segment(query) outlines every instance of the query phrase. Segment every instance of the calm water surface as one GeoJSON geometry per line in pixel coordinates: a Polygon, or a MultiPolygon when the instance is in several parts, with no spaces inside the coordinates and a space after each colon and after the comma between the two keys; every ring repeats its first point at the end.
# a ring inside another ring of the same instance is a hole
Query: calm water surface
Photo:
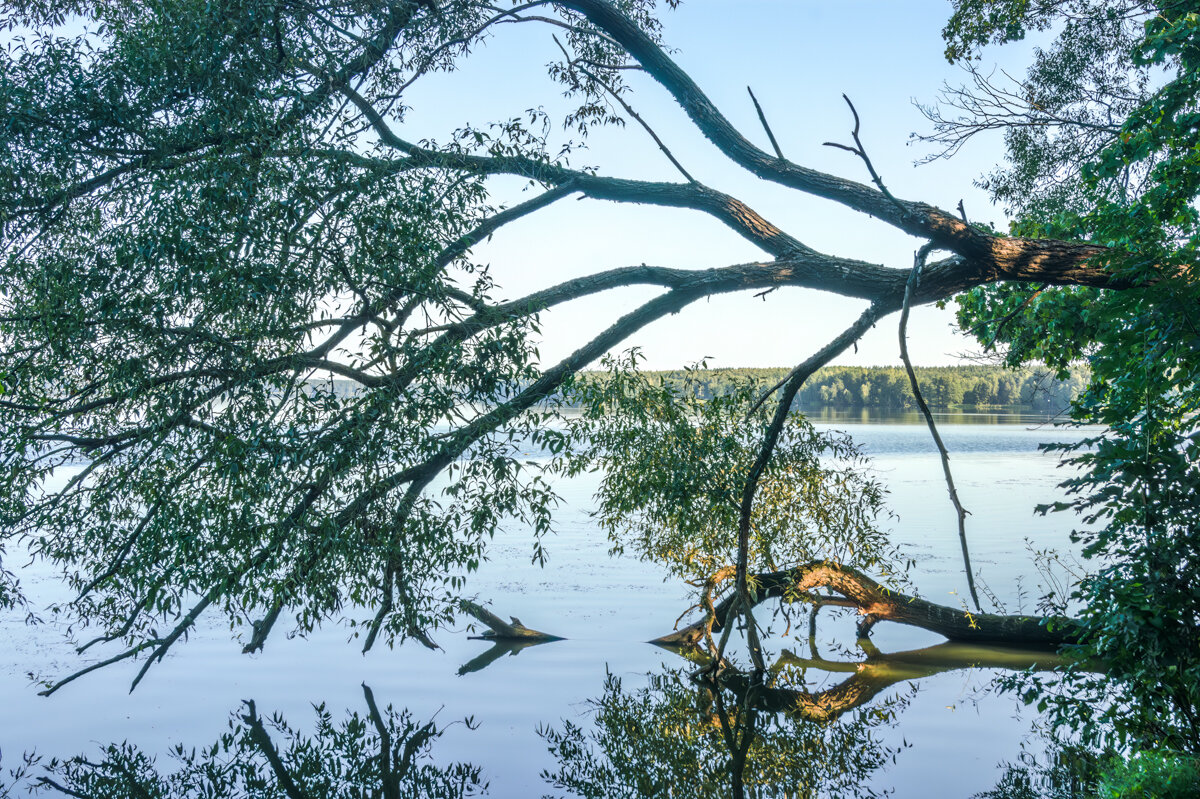
{"type": "MultiPolygon", "coordinates": [[[[203,627],[155,668],[132,696],[127,688],[137,666],[123,664],[87,676],[48,698],[40,698],[26,674],[62,675],[81,664],[54,624],[26,627],[21,617],[0,615],[0,767],[14,767],[25,749],[57,756],[95,753],[99,745],[127,740],[156,755],[176,743],[199,747],[216,740],[244,699],[255,699],[261,712],[279,712],[298,728],[312,726],[312,704],[324,703],[337,719],[347,710],[363,712],[361,683],[370,684],[379,703],[410,709],[418,720],[435,716],[445,724],[471,715],[479,728],[454,725],[434,747],[437,758],[481,764],[493,797],[556,795],[539,774],[556,767],[536,729],[569,721],[587,729],[609,673],[631,690],[647,684],[647,675],[686,665],[679,657],[643,642],[668,632],[689,603],[686,588],[665,580],[661,569],[627,558],[608,558],[608,543],[587,515],[596,477],[559,482],[564,502],[545,570],[530,564],[531,536],[515,527],[499,535],[471,588],[501,616],[516,615],[526,624],[570,639],[501,657],[484,670],[458,675],[460,667],[491,646],[447,630],[435,636],[443,650],[432,652],[413,646],[361,655],[344,627],[331,627],[305,640],[272,639],[263,653],[244,657],[221,626],[203,627]]],[[[1080,432],[1051,428],[1030,417],[944,417],[942,429],[968,519],[973,562],[987,589],[1012,611],[1030,610],[1041,590],[1027,545],[1067,549],[1072,516],[1036,517],[1033,505],[1057,498],[1055,484],[1065,477],[1053,456],[1038,453],[1039,442],[1079,438],[1080,432]]],[[[996,785],[999,761],[1015,759],[1037,721],[1035,713],[987,690],[995,670],[952,671],[893,686],[875,701],[907,697],[893,724],[878,728],[878,738],[896,759],[866,776],[867,786],[902,797],[967,796],[996,785]]],[[[911,579],[923,597],[959,606],[966,595],[955,522],[932,441],[918,418],[845,418],[827,414],[818,425],[849,430],[872,456],[878,475],[891,491],[894,537],[916,561],[911,579]]],[[[854,649],[853,619],[842,611],[822,611],[817,634],[823,654],[854,649]]],[[[874,643],[885,652],[922,648],[942,640],[927,632],[884,623],[875,629],[874,643]]],[[[63,596],[49,571],[35,563],[20,574],[30,596],[45,600],[63,596]]],[[[806,640],[776,641],[776,645],[806,654],[806,640]]],[[[847,675],[832,674],[826,682],[834,685],[847,675]]]]}

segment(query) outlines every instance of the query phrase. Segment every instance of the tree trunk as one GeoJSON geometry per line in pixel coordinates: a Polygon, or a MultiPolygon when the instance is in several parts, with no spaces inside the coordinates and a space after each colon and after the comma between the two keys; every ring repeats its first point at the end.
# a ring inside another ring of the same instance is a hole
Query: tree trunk
{"type": "MultiPolygon", "coordinates": [[[[1013,646],[1053,647],[1078,641],[1081,630],[1080,622],[1071,618],[979,613],[949,607],[887,589],[853,568],[830,562],[817,561],[787,570],[756,575],[753,579],[752,600],[757,604],[769,598],[781,598],[788,602],[809,598],[805,595],[816,589],[828,589],[842,596],[862,613],[858,633],[865,637],[875,623],[887,620],[927,629],[955,642],[1001,644],[1013,646]]],[[[704,624],[702,620],[687,627],[656,639],[650,643],[678,646],[693,646],[703,640],[704,624]]],[[[726,622],[733,599],[731,595],[716,605],[713,629],[720,629],[726,622]]]]}

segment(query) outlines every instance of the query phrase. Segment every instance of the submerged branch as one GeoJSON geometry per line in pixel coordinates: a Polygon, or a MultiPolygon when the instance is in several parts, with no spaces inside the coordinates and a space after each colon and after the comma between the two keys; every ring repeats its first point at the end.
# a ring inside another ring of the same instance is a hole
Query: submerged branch
{"type": "MultiPolygon", "coordinates": [[[[773,597],[788,601],[807,600],[806,594],[821,589],[833,591],[857,607],[868,627],[880,621],[891,621],[918,627],[940,634],[954,642],[1002,644],[1041,647],[1053,647],[1077,642],[1082,631],[1081,623],[1072,618],[975,613],[942,605],[891,590],[851,567],[825,561],[816,561],[790,569],[755,575],[751,580],[755,587],[753,598],[756,604],[773,597]]],[[[650,642],[662,645],[691,646],[703,641],[706,623],[702,620],[650,642]]],[[[735,592],[717,604],[714,611],[713,629],[719,629],[734,620],[735,592]]]]}
{"type": "Polygon", "coordinates": [[[510,617],[511,623],[505,622],[482,606],[468,600],[462,600],[459,604],[461,610],[479,621],[491,630],[479,636],[472,636],[473,638],[489,640],[504,640],[538,642],[546,642],[564,640],[560,637],[525,627],[516,617],[510,617]]]}

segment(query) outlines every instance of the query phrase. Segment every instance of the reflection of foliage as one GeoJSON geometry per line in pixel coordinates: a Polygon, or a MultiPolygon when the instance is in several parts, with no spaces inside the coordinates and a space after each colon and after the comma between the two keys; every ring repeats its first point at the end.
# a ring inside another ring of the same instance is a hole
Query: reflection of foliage
{"type": "MultiPolygon", "coordinates": [[[[162,770],[154,759],[128,743],[106,746],[98,763],[79,755],[67,760],[50,760],[44,767],[46,774],[35,779],[33,785],[88,799],[200,799],[207,796],[234,799],[317,799],[361,797],[451,799],[477,795],[487,790],[477,767],[461,762],[442,767],[429,762],[431,743],[444,733],[432,721],[421,725],[407,712],[379,711],[369,687],[363,686],[369,713],[366,719],[354,713],[338,725],[323,705],[317,707],[317,724],[313,737],[304,737],[277,714],[265,720],[249,700],[242,715],[232,717],[229,731],[211,746],[198,749],[177,745],[171,752],[175,767],[162,770]]],[[[38,760],[33,757],[16,776],[30,779],[38,760]]]]}
{"type": "Polygon", "coordinates": [[[1051,739],[1048,750],[1040,756],[1024,751],[1017,762],[1004,764],[1004,775],[993,789],[977,794],[971,799],[1192,799],[1200,794],[1200,760],[1194,757],[1163,751],[1142,751],[1126,758],[1110,752],[1100,753],[1082,746],[1051,739]]]}
{"type": "MultiPolygon", "coordinates": [[[[705,373],[693,370],[678,385],[661,384],[636,370],[636,352],[627,359],[609,360],[607,376],[582,382],[575,391],[586,413],[581,426],[588,440],[568,462],[573,471],[601,464],[606,470],[599,494],[599,518],[618,548],[630,545],[640,556],[662,562],[680,577],[702,582],[735,563],[740,503],[746,479],[771,419],[768,410],[752,408],[763,387],[750,382],[732,383],[723,395],[704,398],[699,384],[705,373]]],[[[883,507],[884,488],[864,474],[865,459],[846,436],[818,432],[800,414],[792,414],[760,484],[751,522],[749,570],[770,571],[817,559],[829,559],[868,570],[888,572],[899,558],[875,522],[883,507]]]]}
{"type": "Polygon", "coordinates": [[[693,684],[676,668],[651,677],[648,687],[627,691],[619,679],[609,674],[602,697],[593,701],[594,727],[590,732],[565,720],[562,729],[540,730],[559,764],[557,772],[544,772],[542,777],[556,788],[586,799],[634,799],[638,797],[727,797],[739,759],[736,743],[744,746],[744,761],[739,780],[751,796],[872,796],[875,792],[863,785],[864,777],[895,756],[876,737],[875,728],[892,721],[903,700],[891,700],[830,723],[815,722],[787,713],[762,713],[749,692],[693,684]]]}
{"type": "Polygon", "coordinates": [[[1090,799],[1096,795],[1097,778],[1104,759],[1084,747],[1051,741],[1049,749],[1041,754],[1023,751],[1016,762],[1003,763],[1003,775],[994,788],[977,794],[971,799],[1090,799]]]}

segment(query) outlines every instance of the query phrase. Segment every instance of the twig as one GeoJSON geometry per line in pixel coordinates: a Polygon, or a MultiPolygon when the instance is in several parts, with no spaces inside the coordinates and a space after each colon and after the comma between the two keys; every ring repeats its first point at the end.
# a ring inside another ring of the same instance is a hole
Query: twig
{"type": "Polygon", "coordinates": [[[851,135],[855,143],[854,147],[833,142],[825,142],[824,145],[848,151],[859,157],[864,163],[868,170],[873,182],[884,196],[901,211],[904,217],[908,217],[910,213],[908,208],[895,197],[885,185],[866,152],[859,135],[861,126],[861,121],[855,106],[847,95],[843,94],[843,98],[849,107],[854,119],[854,126],[851,135]]]}
{"type": "Polygon", "coordinates": [[[763,110],[759,102],[755,96],[751,88],[747,85],[747,90],[754,105],[760,121],[778,158],[785,159],[780,147],[767,121],[763,110]]]}
{"type": "Polygon", "coordinates": [[[912,296],[919,282],[921,271],[930,252],[935,246],[928,242],[918,250],[906,286],[898,330],[900,353],[916,402],[925,419],[939,452],[950,499],[956,511],[961,546],[968,587],[976,609],[981,609],[971,565],[965,529],[965,519],[969,512],[962,506],[957,493],[949,463],[949,455],[927,404],[924,399],[908,353],[906,331],[912,296]]]}

